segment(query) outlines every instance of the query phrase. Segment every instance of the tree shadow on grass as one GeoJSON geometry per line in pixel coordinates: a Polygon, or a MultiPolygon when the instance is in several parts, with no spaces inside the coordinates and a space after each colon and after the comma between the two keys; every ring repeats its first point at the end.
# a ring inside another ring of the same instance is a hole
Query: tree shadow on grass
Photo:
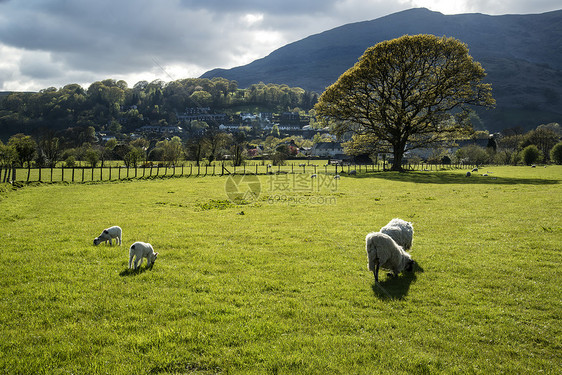
{"type": "Polygon", "coordinates": [[[413,272],[403,272],[397,277],[388,276],[384,281],[379,281],[378,285],[373,279],[373,283],[371,287],[375,296],[382,300],[401,300],[408,294],[411,284],[415,282],[418,273],[423,273],[424,271],[417,261],[414,266],[413,272]]]}
{"type": "Polygon", "coordinates": [[[487,184],[492,185],[496,184],[505,185],[515,184],[538,185],[550,185],[562,183],[560,179],[519,178],[496,176],[492,174],[486,176],[482,176],[482,172],[474,172],[471,177],[466,177],[466,173],[442,171],[429,172],[423,171],[409,171],[401,172],[387,171],[385,172],[371,172],[359,174],[354,178],[372,178],[403,182],[442,184],[487,184]]]}

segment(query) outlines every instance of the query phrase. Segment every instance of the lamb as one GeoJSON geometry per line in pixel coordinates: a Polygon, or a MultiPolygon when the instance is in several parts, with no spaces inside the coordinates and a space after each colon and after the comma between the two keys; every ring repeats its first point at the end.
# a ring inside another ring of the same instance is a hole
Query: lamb
{"type": "Polygon", "coordinates": [[[405,270],[409,272],[413,270],[414,263],[409,254],[404,251],[389,235],[378,232],[368,233],[366,237],[366,249],[368,257],[368,269],[374,273],[375,281],[378,284],[378,275],[379,267],[391,270],[393,275],[396,276],[401,272],[405,270]]]}
{"type": "Polygon", "coordinates": [[[400,246],[407,251],[412,247],[414,231],[412,223],[403,220],[398,218],[394,218],[386,225],[380,229],[380,232],[388,235],[400,246]]]}
{"type": "Polygon", "coordinates": [[[129,253],[129,262],[128,266],[129,270],[133,264],[133,258],[135,258],[134,265],[134,270],[137,270],[142,263],[143,258],[147,258],[147,268],[151,268],[153,265],[159,253],[154,252],[152,245],[150,243],[140,242],[136,242],[131,245],[129,253]]]}
{"type": "Polygon", "coordinates": [[[118,243],[120,247],[122,243],[122,229],[118,226],[113,226],[111,227],[103,230],[103,231],[99,236],[94,239],[93,244],[97,246],[99,243],[103,242],[107,243],[108,240],[111,247],[112,245],[112,239],[115,238],[115,243],[117,244],[118,243]]]}

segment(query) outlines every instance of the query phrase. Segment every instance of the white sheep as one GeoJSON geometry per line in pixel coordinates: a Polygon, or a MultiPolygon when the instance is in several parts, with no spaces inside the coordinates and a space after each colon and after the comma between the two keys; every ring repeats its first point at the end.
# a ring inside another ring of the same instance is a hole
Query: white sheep
{"type": "Polygon", "coordinates": [[[402,247],[407,251],[412,247],[414,231],[412,223],[403,220],[398,218],[394,218],[386,225],[380,229],[380,232],[384,233],[390,236],[396,243],[402,247]]]}
{"type": "Polygon", "coordinates": [[[154,252],[152,245],[150,243],[140,242],[136,242],[131,245],[129,253],[129,262],[128,266],[129,270],[133,264],[133,258],[135,258],[134,265],[134,270],[136,270],[142,263],[143,258],[147,258],[147,268],[151,268],[153,265],[159,253],[154,252]]]}
{"type": "Polygon", "coordinates": [[[115,243],[117,244],[118,243],[120,247],[122,243],[122,229],[118,226],[113,226],[111,227],[103,230],[103,231],[99,236],[94,239],[93,243],[97,246],[99,243],[103,242],[107,243],[108,240],[111,247],[112,245],[112,239],[115,238],[115,243]]]}
{"type": "Polygon", "coordinates": [[[403,250],[391,237],[383,233],[377,232],[367,234],[366,239],[366,249],[368,257],[368,269],[374,273],[375,280],[378,284],[378,275],[379,267],[391,270],[394,276],[405,270],[409,272],[413,270],[414,261],[411,259],[410,255],[403,250]]]}

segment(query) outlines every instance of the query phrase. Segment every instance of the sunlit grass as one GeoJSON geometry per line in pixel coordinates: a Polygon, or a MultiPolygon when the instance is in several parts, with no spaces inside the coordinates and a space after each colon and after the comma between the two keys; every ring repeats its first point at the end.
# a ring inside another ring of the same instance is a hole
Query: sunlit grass
{"type": "Polygon", "coordinates": [[[341,177],[336,186],[318,182],[280,183],[275,176],[260,176],[262,190],[259,199],[247,205],[231,204],[225,192],[225,177],[185,178],[84,185],[45,185],[5,191],[0,195],[1,248],[0,253],[0,373],[317,373],[321,374],[502,373],[555,373],[561,363],[561,319],[562,168],[497,167],[466,178],[463,171],[361,174],[357,177],[341,177]],[[416,272],[391,279],[382,274],[380,287],[374,284],[364,249],[364,234],[378,229],[394,216],[415,222],[415,237],[411,254],[418,264],[416,272]],[[150,242],[160,254],[152,270],[127,273],[128,247],[135,241],[150,242]],[[92,239],[111,224],[122,226],[124,243],[122,247],[92,246],[92,239]]]}

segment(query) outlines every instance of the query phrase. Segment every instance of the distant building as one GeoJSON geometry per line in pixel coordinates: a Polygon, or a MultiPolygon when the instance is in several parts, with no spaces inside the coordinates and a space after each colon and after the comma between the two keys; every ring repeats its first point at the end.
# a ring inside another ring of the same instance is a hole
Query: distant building
{"type": "Polygon", "coordinates": [[[223,113],[218,114],[210,113],[210,108],[206,107],[196,107],[194,108],[186,108],[185,113],[177,114],[176,116],[179,121],[191,122],[196,120],[205,122],[209,124],[208,125],[225,123],[227,119],[227,115],[223,113]]]}
{"type": "Polygon", "coordinates": [[[136,132],[143,133],[155,133],[166,134],[164,133],[173,134],[179,134],[183,133],[183,128],[182,128],[178,126],[166,126],[150,125],[146,125],[137,129],[136,132]]]}
{"type": "Polygon", "coordinates": [[[321,142],[314,144],[310,151],[310,155],[315,157],[326,158],[333,158],[342,159],[346,157],[343,150],[341,143],[337,142],[321,142]]]}

